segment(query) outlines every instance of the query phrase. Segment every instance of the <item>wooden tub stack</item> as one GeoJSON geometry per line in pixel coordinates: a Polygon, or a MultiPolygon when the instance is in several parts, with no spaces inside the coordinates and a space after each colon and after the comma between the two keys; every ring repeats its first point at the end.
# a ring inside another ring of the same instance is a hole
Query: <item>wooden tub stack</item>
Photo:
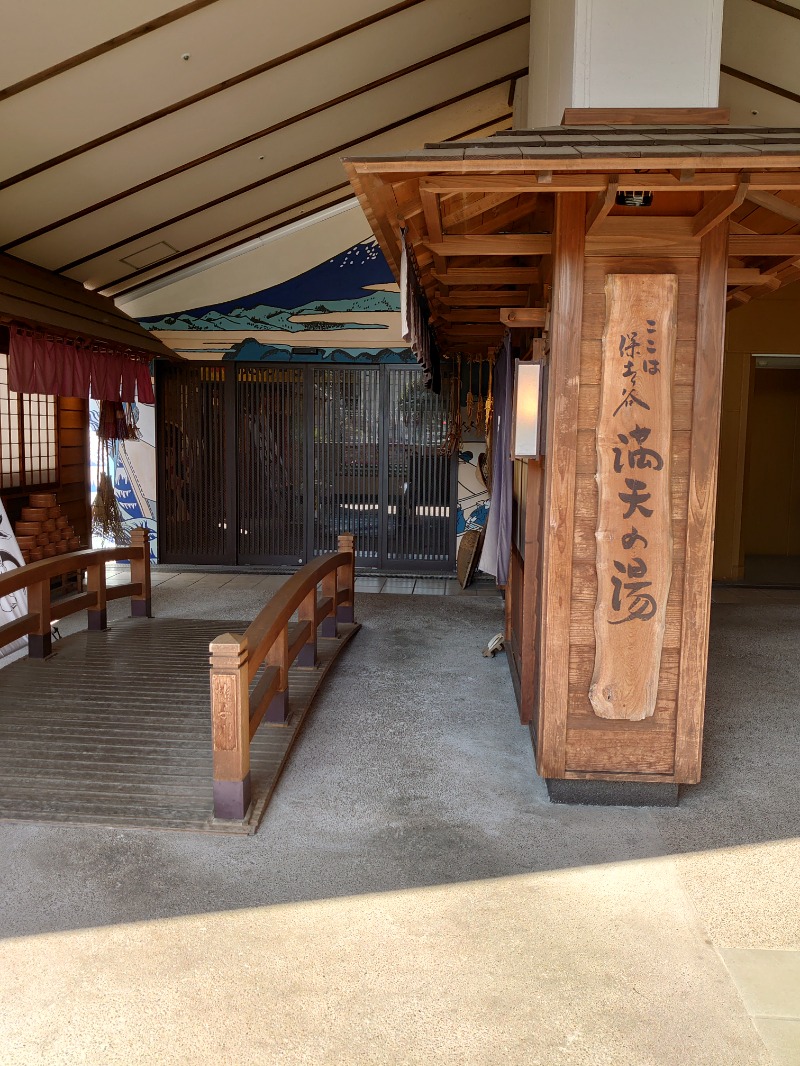
{"type": "Polygon", "coordinates": [[[30,495],[28,506],[21,509],[21,518],[15,525],[16,536],[25,564],[78,550],[80,546],[80,541],[56,500],[55,493],[35,493],[30,495]]]}

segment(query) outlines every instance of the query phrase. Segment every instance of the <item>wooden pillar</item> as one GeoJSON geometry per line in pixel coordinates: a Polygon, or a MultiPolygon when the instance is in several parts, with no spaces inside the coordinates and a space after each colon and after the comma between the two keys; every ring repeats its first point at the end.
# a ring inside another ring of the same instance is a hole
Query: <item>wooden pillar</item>
{"type": "Polygon", "coordinates": [[[143,526],[133,530],[131,534],[131,547],[138,550],[137,557],[131,558],[131,581],[141,585],[141,593],[131,596],[131,613],[133,617],[152,617],[151,596],[151,572],[149,543],[150,539],[149,530],[143,526]]]}
{"type": "Polygon", "coordinates": [[[560,194],[556,209],[547,428],[542,525],[542,580],[538,638],[526,612],[522,663],[540,653],[534,735],[538,768],[556,801],[676,803],[679,785],[700,780],[722,383],[728,223],[723,220],[700,239],[646,239],[646,215],[638,241],[628,240],[625,228],[613,218],[584,238],[587,205],[582,196],[560,194]],[[628,405],[621,420],[614,397],[625,400],[623,337],[634,331],[642,343],[636,365],[647,407],[628,405]],[[648,368],[647,337],[650,329],[665,363],[648,368]],[[645,510],[635,512],[635,531],[628,512],[632,494],[645,510]],[[636,446],[653,450],[639,467],[636,446]],[[629,444],[633,432],[643,443],[629,444]],[[658,313],[643,314],[645,303],[658,313]],[[620,611],[619,591],[628,608],[620,611]]]}
{"type": "Polygon", "coordinates": [[[727,220],[702,238],[699,268],[699,290],[688,493],[688,505],[677,716],[675,760],[675,776],[678,781],[696,784],[700,779],[711,594],[713,541],[718,467],[718,447],[722,389],[726,295],[728,230],[727,220]]]}
{"type": "Polygon", "coordinates": [[[322,593],[323,599],[331,599],[331,613],[321,620],[319,630],[320,636],[336,638],[338,634],[337,623],[337,568],[323,577],[322,584],[322,593]]]}
{"type": "Polygon", "coordinates": [[[29,613],[38,615],[38,623],[35,630],[28,635],[28,654],[30,658],[44,659],[52,653],[50,583],[49,579],[28,586],[28,609],[29,613]]]}
{"type": "Polygon", "coordinates": [[[251,801],[249,710],[248,651],[246,639],[234,634],[226,633],[210,644],[211,671],[210,675],[213,757],[213,793],[215,817],[228,820],[240,820],[245,818],[251,801]]]}
{"type": "Polygon", "coordinates": [[[354,534],[340,534],[338,538],[338,552],[348,554],[350,558],[347,563],[337,569],[337,587],[348,591],[348,595],[337,608],[336,617],[338,622],[349,623],[354,622],[355,555],[354,534]]]}
{"type": "Polygon", "coordinates": [[[88,609],[88,630],[93,631],[101,631],[107,628],[106,574],[105,562],[101,561],[90,564],[87,568],[87,591],[95,597],[94,605],[88,609]]]}
{"type": "Polygon", "coordinates": [[[309,623],[310,631],[307,640],[298,653],[296,661],[297,666],[302,668],[313,669],[318,666],[317,651],[317,590],[316,585],[302,602],[298,611],[298,617],[301,623],[305,622],[309,623]]]}
{"type": "Polygon", "coordinates": [[[561,777],[565,770],[566,724],[568,710],[574,509],[580,369],[586,197],[577,192],[557,196],[553,250],[553,286],[546,442],[547,468],[544,502],[542,620],[544,638],[539,689],[539,741],[536,766],[543,777],[561,777]]]}
{"type": "Polygon", "coordinates": [[[265,715],[265,721],[275,724],[285,724],[288,718],[288,687],[289,665],[288,630],[285,626],[277,640],[268,651],[266,659],[267,667],[275,667],[279,672],[278,689],[270,703],[265,715]]]}

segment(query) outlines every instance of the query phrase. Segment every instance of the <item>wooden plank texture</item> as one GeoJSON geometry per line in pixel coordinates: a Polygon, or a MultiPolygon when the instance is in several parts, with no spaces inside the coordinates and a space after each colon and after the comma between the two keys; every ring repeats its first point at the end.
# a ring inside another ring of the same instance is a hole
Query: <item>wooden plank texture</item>
{"type": "Polygon", "coordinates": [[[540,671],[538,772],[544,777],[561,777],[565,770],[568,697],[573,527],[574,521],[582,295],[584,260],[585,197],[579,193],[561,194],[557,200],[554,241],[550,363],[548,393],[546,480],[543,520],[542,646],[545,651],[540,671]]]}
{"type": "Polygon", "coordinates": [[[684,783],[696,783],[700,778],[709,626],[713,541],[718,465],[718,442],[722,396],[728,232],[726,222],[703,238],[700,262],[700,297],[693,409],[692,439],[688,491],[688,528],[687,532],[680,676],[678,695],[675,780],[684,783]]]}
{"type": "Polygon", "coordinates": [[[247,622],[162,619],[127,619],[102,632],[81,632],[54,643],[54,655],[46,661],[18,660],[1,670],[3,698],[0,704],[0,820],[25,820],[244,834],[254,833],[320,684],[339,650],[360,627],[339,623],[341,639],[319,638],[320,669],[289,671],[289,719],[286,726],[260,726],[249,751],[254,800],[246,822],[223,822],[212,819],[212,758],[208,655],[209,642],[231,628],[243,632],[247,622]]]}
{"type": "Polygon", "coordinates": [[[596,432],[598,505],[596,568],[598,585],[594,619],[596,660],[589,697],[596,714],[603,718],[637,721],[651,716],[655,708],[672,568],[671,487],[672,462],[671,399],[676,327],[677,278],[670,274],[610,274],[607,280],[607,315],[604,335],[600,418],[596,432]]]}

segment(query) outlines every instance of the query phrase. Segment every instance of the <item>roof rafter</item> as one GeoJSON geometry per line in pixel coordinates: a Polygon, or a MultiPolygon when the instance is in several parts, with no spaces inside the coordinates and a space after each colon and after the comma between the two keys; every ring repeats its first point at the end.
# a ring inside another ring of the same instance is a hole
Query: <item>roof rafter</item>
{"type": "MultiPolygon", "coordinates": [[[[336,155],[373,138],[394,130],[426,116],[480,94],[508,81],[516,72],[511,72],[446,100],[413,113],[377,129],[363,134],[347,142],[330,148],[298,163],[272,173],[179,214],[123,238],[72,262],[71,266],[75,266],[179,222],[210,209],[312,164],[336,155]]],[[[0,248],[0,252],[20,246],[47,233],[52,232],[84,216],[83,211],[49,224],[13,240],[0,248]]]]}
{"type": "Polygon", "coordinates": [[[363,29],[378,23],[400,12],[425,2],[425,0],[404,0],[392,6],[317,39],[189,96],[61,154],[0,182],[1,190],[87,152],[93,149],[182,110],[253,78],[270,71],[363,29]]]}

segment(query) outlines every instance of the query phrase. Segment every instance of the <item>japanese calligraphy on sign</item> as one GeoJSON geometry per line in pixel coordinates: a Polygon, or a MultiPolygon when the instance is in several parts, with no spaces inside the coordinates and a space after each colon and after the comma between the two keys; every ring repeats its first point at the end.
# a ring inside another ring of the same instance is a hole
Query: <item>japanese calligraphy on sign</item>
{"type": "Polygon", "coordinates": [[[671,491],[671,398],[676,328],[677,277],[669,274],[614,274],[606,277],[606,320],[603,338],[600,407],[596,439],[597,455],[598,511],[596,561],[598,592],[594,615],[596,657],[589,697],[595,713],[602,718],[640,720],[654,714],[672,568],[671,491]]]}

